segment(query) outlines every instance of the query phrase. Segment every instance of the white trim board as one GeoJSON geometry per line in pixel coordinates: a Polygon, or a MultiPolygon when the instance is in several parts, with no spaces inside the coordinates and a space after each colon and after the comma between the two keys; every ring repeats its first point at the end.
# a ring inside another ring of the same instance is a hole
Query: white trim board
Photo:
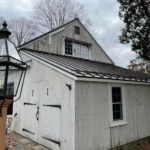
{"type": "Polygon", "coordinates": [[[126,105],[125,92],[124,85],[120,84],[115,84],[117,83],[111,84],[109,82],[108,86],[108,90],[109,104],[109,111],[110,119],[109,117],[110,121],[110,127],[115,127],[119,126],[126,125],[128,124],[126,116],[126,105]],[[112,87],[120,87],[121,89],[122,104],[122,108],[123,112],[122,111],[123,115],[123,120],[114,121],[113,119],[113,115],[112,100],[112,87]]]}
{"type": "Polygon", "coordinates": [[[143,85],[150,85],[150,81],[149,83],[145,82],[140,82],[128,81],[118,80],[104,79],[90,78],[81,77],[77,77],[77,80],[80,81],[96,82],[109,83],[115,83],[119,84],[117,83],[122,84],[128,84],[143,85]]]}

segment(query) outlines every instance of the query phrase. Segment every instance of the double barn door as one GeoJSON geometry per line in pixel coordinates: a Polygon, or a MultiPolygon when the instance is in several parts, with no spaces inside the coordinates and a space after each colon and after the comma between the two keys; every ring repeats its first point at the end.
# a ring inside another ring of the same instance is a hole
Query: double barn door
{"type": "Polygon", "coordinates": [[[24,136],[28,137],[33,140],[45,146],[55,150],[60,150],[60,142],[61,138],[60,134],[61,116],[61,105],[57,104],[59,103],[56,104],[52,97],[48,96],[50,95],[50,90],[45,82],[38,82],[40,83],[35,83],[31,92],[31,96],[28,100],[24,102],[24,117],[23,128],[22,128],[24,136]]]}

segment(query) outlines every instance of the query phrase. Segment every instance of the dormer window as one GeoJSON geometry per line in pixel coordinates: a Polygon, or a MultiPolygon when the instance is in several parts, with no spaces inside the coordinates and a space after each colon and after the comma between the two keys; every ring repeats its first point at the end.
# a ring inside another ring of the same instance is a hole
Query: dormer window
{"type": "Polygon", "coordinates": [[[73,54],[72,41],[67,39],[65,39],[65,54],[68,55],[72,55],[73,54]]]}
{"type": "Polygon", "coordinates": [[[75,34],[80,35],[80,27],[76,26],[75,27],[75,34]]]}
{"type": "Polygon", "coordinates": [[[65,39],[65,55],[73,56],[76,57],[81,58],[90,59],[91,54],[90,53],[90,48],[88,43],[84,43],[82,42],[69,39],[65,39]]]}

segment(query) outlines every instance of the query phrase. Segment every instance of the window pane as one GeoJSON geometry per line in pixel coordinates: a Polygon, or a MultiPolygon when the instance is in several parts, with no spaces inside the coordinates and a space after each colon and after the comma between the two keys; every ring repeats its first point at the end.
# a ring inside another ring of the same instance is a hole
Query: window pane
{"type": "Polygon", "coordinates": [[[1,99],[4,95],[4,87],[5,73],[6,67],[2,66],[0,66],[0,97],[1,99]]]}
{"type": "Polygon", "coordinates": [[[81,35],[80,34],[80,28],[77,26],[75,26],[75,34],[81,35]]]}
{"type": "Polygon", "coordinates": [[[21,62],[21,57],[19,55],[13,43],[9,41],[7,42],[8,44],[8,50],[9,56],[11,56],[15,58],[16,59],[20,60],[21,62]]]}
{"type": "Polygon", "coordinates": [[[113,117],[114,121],[118,120],[122,120],[123,118],[122,108],[122,104],[113,104],[113,117]]]}
{"type": "Polygon", "coordinates": [[[65,42],[65,54],[70,55],[72,55],[72,41],[66,39],[65,42]]]}
{"type": "Polygon", "coordinates": [[[112,102],[113,116],[113,120],[115,121],[119,120],[123,120],[123,116],[122,101],[121,88],[119,87],[113,87],[112,90],[112,102]]]}
{"type": "Polygon", "coordinates": [[[117,102],[121,102],[122,101],[121,96],[121,88],[119,87],[113,87],[112,90],[112,99],[113,103],[117,102]]]}
{"type": "Polygon", "coordinates": [[[4,39],[0,39],[0,56],[6,55],[6,49],[5,40],[4,39]]]}

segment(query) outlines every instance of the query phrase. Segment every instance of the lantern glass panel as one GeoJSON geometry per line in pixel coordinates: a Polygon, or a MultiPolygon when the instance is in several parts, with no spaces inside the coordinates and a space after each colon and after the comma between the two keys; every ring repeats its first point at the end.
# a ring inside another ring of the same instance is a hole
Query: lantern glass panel
{"type": "Polygon", "coordinates": [[[6,50],[6,44],[5,39],[0,39],[0,56],[6,56],[7,55],[6,50]]]}
{"type": "Polygon", "coordinates": [[[23,72],[23,71],[18,68],[11,66],[9,66],[8,76],[7,85],[7,90],[6,94],[9,98],[9,95],[11,97],[12,96],[16,96],[17,95],[17,91],[20,89],[18,89],[20,84],[21,79],[23,72]]]}
{"type": "Polygon", "coordinates": [[[4,66],[0,66],[0,98],[3,97],[4,93],[4,87],[5,77],[6,67],[4,66]]]}
{"type": "Polygon", "coordinates": [[[23,73],[25,73],[26,65],[22,60],[16,48],[12,42],[10,40],[9,42],[9,37],[11,34],[12,33],[8,31],[6,21],[5,23],[4,21],[3,26],[0,30],[0,97],[3,97],[4,99],[8,97],[12,98],[12,97],[17,95],[17,91],[19,90],[19,86],[22,79],[23,73]]]}
{"type": "Polygon", "coordinates": [[[23,66],[24,63],[21,61],[12,57],[9,57],[9,61],[16,64],[16,65],[23,66]]]}
{"type": "Polygon", "coordinates": [[[9,54],[8,55],[16,59],[21,61],[21,58],[18,53],[13,43],[8,40],[7,39],[8,51],[9,54]]]}

